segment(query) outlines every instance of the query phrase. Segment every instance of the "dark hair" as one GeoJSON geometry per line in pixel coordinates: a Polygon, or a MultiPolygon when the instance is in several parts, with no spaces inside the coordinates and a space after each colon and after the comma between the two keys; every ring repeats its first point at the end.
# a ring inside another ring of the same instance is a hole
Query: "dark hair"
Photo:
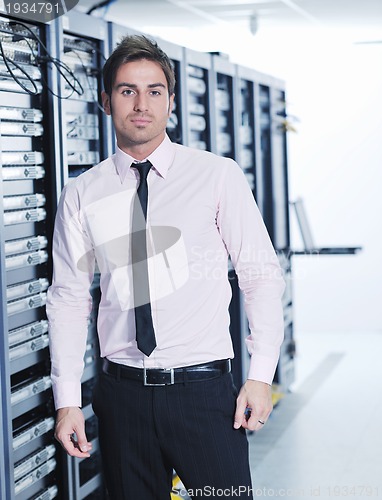
{"type": "Polygon", "coordinates": [[[103,70],[103,79],[105,91],[110,97],[115,80],[116,74],[120,66],[128,62],[144,59],[156,62],[161,66],[167,80],[169,95],[173,95],[175,88],[175,75],[173,65],[166,53],[160,48],[156,42],[143,35],[128,35],[123,38],[111,54],[104,65],[103,70]]]}

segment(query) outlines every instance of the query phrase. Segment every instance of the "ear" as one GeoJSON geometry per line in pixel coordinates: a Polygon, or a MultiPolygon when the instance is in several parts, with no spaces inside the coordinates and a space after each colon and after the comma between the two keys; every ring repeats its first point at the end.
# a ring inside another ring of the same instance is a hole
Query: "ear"
{"type": "Polygon", "coordinates": [[[106,114],[110,116],[111,114],[111,109],[110,96],[103,90],[101,93],[102,102],[104,111],[106,114]]]}
{"type": "Polygon", "coordinates": [[[169,102],[168,115],[170,116],[172,112],[174,104],[175,93],[173,93],[169,98],[169,102]]]}

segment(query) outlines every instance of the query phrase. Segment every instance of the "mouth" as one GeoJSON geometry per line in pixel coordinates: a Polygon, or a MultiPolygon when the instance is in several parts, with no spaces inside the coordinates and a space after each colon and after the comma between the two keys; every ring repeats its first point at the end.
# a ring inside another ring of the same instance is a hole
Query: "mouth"
{"type": "Polygon", "coordinates": [[[142,127],[147,125],[151,122],[149,119],[145,118],[136,117],[138,118],[133,118],[131,121],[133,124],[139,127],[142,127]]]}

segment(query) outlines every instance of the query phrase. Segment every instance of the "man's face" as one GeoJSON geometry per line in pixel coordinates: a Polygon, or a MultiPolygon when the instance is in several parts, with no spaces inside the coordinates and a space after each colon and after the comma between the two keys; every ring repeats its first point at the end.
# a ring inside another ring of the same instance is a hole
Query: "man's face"
{"type": "Polygon", "coordinates": [[[112,116],[119,148],[128,153],[135,153],[150,154],[163,140],[168,119],[173,105],[174,95],[169,97],[166,76],[158,63],[144,59],[123,64],[117,71],[115,80],[110,98],[104,91],[102,95],[104,109],[107,114],[112,116]]]}

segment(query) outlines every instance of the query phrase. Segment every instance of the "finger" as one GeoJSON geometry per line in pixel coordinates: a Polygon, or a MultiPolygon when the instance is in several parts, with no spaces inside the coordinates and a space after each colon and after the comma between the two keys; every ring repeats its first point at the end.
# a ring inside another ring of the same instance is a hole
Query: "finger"
{"type": "Polygon", "coordinates": [[[86,456],[89,457],[90,455],[90,451],[92,447],[92,443],[87,441],[86,436],[80,441],[76,436],[75,434],[71,436],[71,440],[75,448],[82,453],[82,456],[86,456]]]}
{"type": "Polygon", "coordinates": [[[89,451],[90,450],[92,445],[91,442],[88,442],[85,432],[84,428],[82,427],[78,430],[77,430],[74,437],[78,447],[81,451],[85,453],[89,451]]]}
{"type": "Polygon", "coordinates": [[[236,409],[234,419],[234,429],[238,429],[246,423],[245,413],[247,406],[247,402],[243,399],[239,399],[238,397],[236,405],[236,409]]]}
{"type": "Polygon", "coordinates": [[[251,418],[248,420],[246,429],[253,431],[258,431],[262,429],[265,425],[266,424],[268,415],[264,416],[260,416],[255,414],[252,414],[251,418]]]}
{"type": "Polygon", "coordinates": [[[56,434],[55,437],[67,453],[71,456],[82,458],[90,457],[90,453],[81,450],[76,439],[73,435],[64,435],[56,434]]]}
{"type": "Polygon", "coordinates": [[[252,408],[251,408],[248,406],[247,406],[244,413],[244,419],[242,425],[242,427],[248,430],[250,430],[249,426],[249,422],[251,418],[252,414],[252,408]]]}
{"type": "Polygon", "coordinates": [[[73,444],[74,447],[79,451],[83,453],[83,456],[90,456],[89,452],[92,446],[91,442],[88,442],[85,432],[85,429],[83,424],[82,423],[75,431],[71,436],[71,440],[73,444]]]}

